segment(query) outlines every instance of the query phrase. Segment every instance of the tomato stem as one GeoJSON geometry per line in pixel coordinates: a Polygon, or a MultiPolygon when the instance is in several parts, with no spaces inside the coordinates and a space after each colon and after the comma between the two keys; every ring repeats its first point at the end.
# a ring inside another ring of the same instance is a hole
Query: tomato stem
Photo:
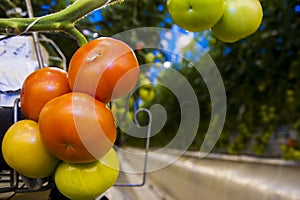
{"type": "Polygon", "coordinates": [[[65,32],[72,36],[77,42],[79,46],[82,46],[88,42],[86,38],[79,30],[74,27],[76,26],[71,27],[73,28],[67,29],[66,28],[65,32]]]}
{"type": "Polygon", "coordinates": [[[25,33],[36,32],[44,32],[61,31],[66,33],[70,35],[77,40],[78,44],[81,45],[85,44],[87,41],[82,33],[80,33],[78,29],[75,28],[75,23],[77,22],[89,13],[96,9],[100,9],[108,3],[111,4],[116,2],[120,2],[123,0],[114,0],[110,1],[106,0],[76,0],[73,4],[58,12],[40,17],[26,18],[0,18],[0,33],[8,35],[20,35],[25,33]]]}

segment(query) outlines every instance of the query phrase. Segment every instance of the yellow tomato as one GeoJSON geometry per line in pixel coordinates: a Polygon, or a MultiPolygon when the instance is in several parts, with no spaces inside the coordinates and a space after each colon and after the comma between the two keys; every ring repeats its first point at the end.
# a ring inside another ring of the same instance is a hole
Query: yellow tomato
{"type": "Polygon", "coordinates": [[[10,127],[7,131],[3,139],[2,144],[2,151],[4,159],[10,167],[22,174],[28,177],[33,178],[41,178],[49,176],[54,172],[59,162],[58,159],[48,152],[41,139],[39,130],[37,122],[30,120],[21,120],[10,127]]]}

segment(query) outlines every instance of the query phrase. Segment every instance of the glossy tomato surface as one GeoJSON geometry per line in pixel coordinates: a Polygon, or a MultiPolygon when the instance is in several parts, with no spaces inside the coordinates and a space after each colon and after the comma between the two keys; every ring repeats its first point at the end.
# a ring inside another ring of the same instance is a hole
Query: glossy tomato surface
{"type": "Polygon", "coordinates": [[[7,131],[3,139],[2,148],[3,157],[9,166],[25,176],[32,178],[41,178],[49,176],[53,174],[57,166],[60,161],[58,159],[48,152],[46,148],[41,139],[39,128],[37,122],[30,120],[21,120],[11,126],[7,131]]]}
{"type": "Polygon", "coordinates": [[[84,163],[93,161],[102,156],[113,146],[116,138],[116,129],[113,117],[111,111],[107,108],[105,104],[99,101],[87,94],[75,92],[73,92],[58,97],[51,100],[45,105],[40,114],[39,125],[42,139],[45,145],[50,152],[61,160],[72,163],[84,163]]]}
{"type": "Polygon", "coordinates": [[[119,160],[117,154],[112,147],[105,155],[98,160],[94,162],[90,163],[78,164],[62,162],[58,167],[55,173],[54,178],[57,187],[62,194],[67,197],[71,199],[86,200],[90,200],[94,199],[100,195],[112,186],[116,181],[118,177],[119,171],[119,160]]]}
{"type": "Polygon", "coordinates": [[[28,76],[25,80],[22,86],[20,97],[21,109],[25,117],[33,120],[38,121],[39,115],[41,110],[46,103],[50,100],[56,97],[67,93],[71,91],[68,83],[67,72],[59,68],[51,67],[46,68],[42,68],[35,71],[28,76]]]}
{"type": "Polygon", "coordinates": [[[138,80],[140,69],[137,59],[132,49],[125,43],[119,40],[107,37],[103,37],[91,41],[77,50],[73,55],[70,62],[68,71],[69,77],[69,83],[72,90],[89,94],[102,102],[107,103],[112,100],[123,96],[130,92],[135,86],[138,80]]]}

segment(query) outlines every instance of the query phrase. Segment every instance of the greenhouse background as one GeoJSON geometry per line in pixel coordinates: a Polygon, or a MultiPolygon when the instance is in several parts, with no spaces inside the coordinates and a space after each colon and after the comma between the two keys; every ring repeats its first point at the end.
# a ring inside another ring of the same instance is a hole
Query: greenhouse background
{"type": "MultiPolygon", "coordinates": [[[[263,8],[263,19],[259,29],[253,34],[235,43],[226,43],[219,40],[208,30],[200,32],[189,32],[178,26],[172,19],[166,5],[166,0],[126,0],[91,12],[76,23],[76,27],[87,40],[83,42],[65,32],[55,32],[42,31],[38,33],[39,41],[34,44],[40,46],[46,65],[67,69],[72,56],[82,43],[102,37],[113,37],[124,41],[133,49],[140,65],[140,74],[136,87],[127,95],[106,104],[113,115],[112,124],[117,124],[117,137],[113,146],[120,163],[120,171],[118,179],[112,187],[99,196],[97,200],[114,199],[118,200],[161,199],[169,200],[184,199],[255,199],[298,200],[300,196],[299,184],[300,148],[300,71],[300,1],[290,0],[260,1],[263,8]]],[[[62,195],[57,189],[52,176],[41,179],[28,179],[12,169],[7,169],[1,154],[0,171],[0,199],[7,197],[7,192],[10,199],[51,198],[51,195],[62,195]],[[14,187],[5,187],[8,183],[14,187]],[[38,189],[31,190],[35,185],[38,189]]],[[[15,64],[9,72],[16,71],[22,58],[32,61],[31,70],[35,70],[41,63],[34,59],[31,43],[31,32],[24,31],[21,36],[5,35],[0,36],[1,57],[11,53],[15,64]],[[14,38],[16,42],[9,51],[5,48],[14,38]],[[18,48],[23,41],[22,48],[18,48]]],[[[42,17],[28,26],[35,26],[43,16],[56,13],[73,4],[77,0],[42,0],[32,2],[34,16],[42,17]]],[[[28,18],[28,12],[24,0],[0,0],[0,18],[28,18]]],[[[19,110],[11,107],[11,120],[0,113],[0,123],[17,121],[19,110]]],[[[7,94],[0,89],[0,99],[7,94]]],[[[5,74],[2,78],[9,79],[5,74]]],[[[19,104],[15,101],[14,106],[19,104]]]]}
{"type": "MultiPolygon", "coordinates": [[[[231,44],[222,43],[212,36],[209,31],[198,33],[187,33],[174,24],[167,11],[163,0],[148,1],[144,0],[134,0],[100,10],[96,10],[78,23],[78,27],[88,38],[93,39],[100,36],[110,36],[139,27],[160,27],[182,32],[186,37],[198,41],[214,60],[223,78],[226,90],[227,100],[227,107],[226,120],[223,131],[215,149],[224,153],[237,154],[243,153],[275,157],[281,157],[285,159],[299,159],[300,154],[299,133],[300,120],[299,115],[299,94],[298,89],[300,85],[298,68],[300,64],[299,55],[299,25],[300,5],[298,1],[284,0],[271,2],[267,1],[261,1],[264,11],[264,18],[259,31],[242,41],[231,44]]],[[[166,125],[160,134],[152,139],[152,145],[157,145],[155,141],[160,137],[168,139],[172,138],[172,133],[178,123],[178,112],[176,112],[176,101],[172,98],[165,98],[171,95],[165,89],[155,85],[155,79],[163,78],[168,75],[165,68],[159,69],[154,65],[164,63],[176,69],[188,79],[198,96],[199,104],[201,108],[201,124],[196,138],[190,149],[198,150],[206,130],[210,115],[209,110],[209,97],[202,78],[193,69],[189,67],[189,63],[156,49],[143,49],[136,52],[141,64],[149,63],[149,57],[153,65],[146,74],[152,80],[155,97],[151,102],[143,103],[148,107],[154,104],[170,104],[167,111],[169,116],[166,125]]],[[[40,16],[58,11],[71,4],[72,1],[54,1],[33,1],[35,15],[40,16]]],[[[61,48],[68,60],[77,47],[76,42],[63,33],[55,34],[44,34],[55,41],[61,48]]],[[[26,10],[23,1],[2,1],[0,13],[1,17],[8,17],[6,11],[18,7],[22,8],[22,11],[26,10]]],[[[191,57],[198,55],[197,50],[185,49],[187,55],[191,57]]],[[[173,45],[175,50],[176,44],[168,41],[168,45],[173,45]]],[[[14,15],[24,15],[21,12],[14,15]]]]}

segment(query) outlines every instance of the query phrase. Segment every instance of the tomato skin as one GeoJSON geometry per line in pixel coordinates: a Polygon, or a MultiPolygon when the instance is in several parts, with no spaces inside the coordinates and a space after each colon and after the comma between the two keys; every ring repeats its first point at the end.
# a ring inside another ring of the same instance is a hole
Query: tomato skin
{"type": "Polygon", "coordinates": [[[39,115],[41,110],[46,103],[50,100],[56,97],[67,93],[71,91],[68,83],[67,72],[59,68],[53,67],[49,67],[45,68],[42,68],[35,71],[28,76],[25,80],[22,86],[20,97],[21,109],[23,113],[26,118],[31,119],[38,122],[39,115]]]}
{"type": "Polygon", "coordinates": [[[118,177],[119,173],[119,160],[115,151],[112,147],[105,155],[98,160],[94,162],[81,164],[74,163],[70,163],[62,162],[57,168],[55,172],[54,177],[55,183],[60,192],[70,199],[76,199],[80,200],[85,199],[95,199],[99,196],[109,188],[115,183],[118,177]]]}
{"type": "Polygon", "coordinates": [[[116,137],[116,129],[113,117],[111,111],[107,108],[105,104],[86,94],[76,92],[73,92],[57,97],[51,100],[45,105],[40,114],[39,125],[42,139],[49,152],[65,162],[74,163],[84,163],[91,162],[104,155],[114,144],[116,137]]]}
{"type": "Polygon", "coordinates": [[[68,71],[69,77],[69,83],[72,90],[89,94],[102,102],[107,103],[112,100],[123,96],[130,92],[135,86],[138,80],[140,69],[137,59],[132,49],[125,43],[119,40],[107,37],[103,37],[91,41],[77,50],[73,55],[70,62],[68,71]]]}
{"type": "Polygon", "coordinates": [[[20,173],[28,177],[33,178],[43,178],[52,175],[60,161],[59,159],[58,159],[48,152],[45,146],[42,141],[40,134],[39,128],[37,122],[30,120],[22,120],[15,123],[9,128],[4,136],[2,143],[2,150],[3,156],[8,165],[20,173]]]}

